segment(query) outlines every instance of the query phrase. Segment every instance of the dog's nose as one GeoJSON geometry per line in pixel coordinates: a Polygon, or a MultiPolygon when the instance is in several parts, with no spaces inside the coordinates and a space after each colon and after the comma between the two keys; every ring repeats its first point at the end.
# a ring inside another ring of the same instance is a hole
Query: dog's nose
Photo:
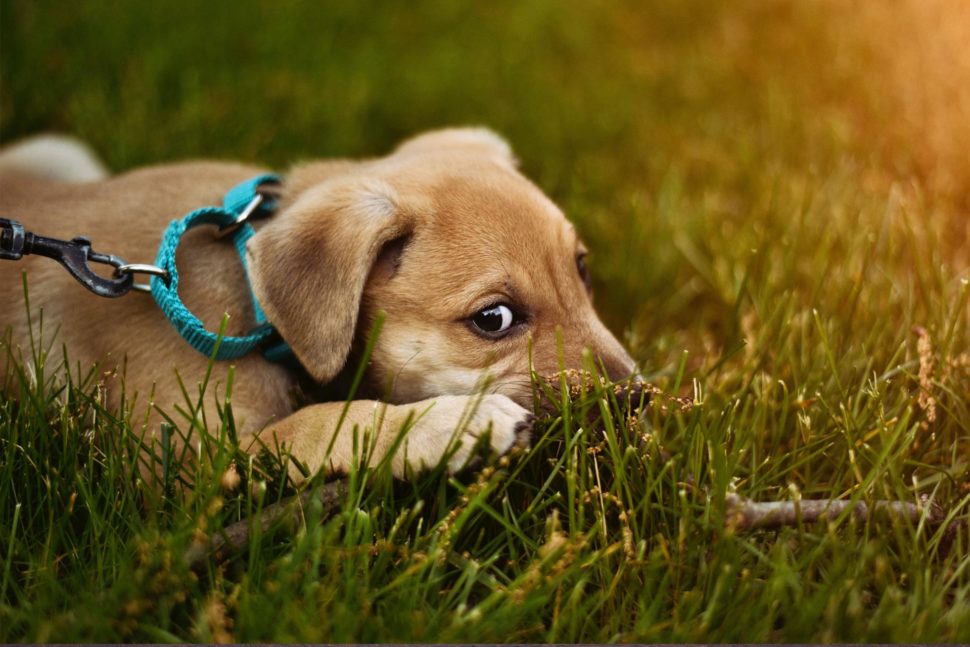
{"type": "Polygon", "coordinates": [[[598,365],[605,371],[605,376],[612,382],[618,382],[633,378],[636,373],[636,364],[623,346],[601,322],[597,321],[590,329],[590,342],[588,348],[596,360],[598,365]]]}
{"type": "Polygon", "coordinates": [[[607,378],[612,382],[618,382],[639,379],[639,375],[636,372],[636,365],[632,358],[620,347],[613,352],[601,353],[596,353],[607,378]]]}
{"type": "Polygon", "coordinates": [[[607,360],[602,360],[606,375],[611,382],[632,381],[638,376],[635,372],[635,366],[631,358],[625,357],[620,359],[611,361],[607,360]]]}

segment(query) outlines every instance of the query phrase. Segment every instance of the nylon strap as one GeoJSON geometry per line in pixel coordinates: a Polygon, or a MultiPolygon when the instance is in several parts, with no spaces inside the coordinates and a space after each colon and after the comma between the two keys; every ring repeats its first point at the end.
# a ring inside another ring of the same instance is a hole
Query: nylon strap
{"type": "MultiPolygon", "coordinates": [[[[265,315],[250,287],[256,326],[247,336],[221,336],[205,329],[204,325],[184,304],[178,294],[179,276],[175,261],[177,249],[185,233],[192,228],[203,225],[230,226],[257,195],[259,185],[269,182],[279,182],[279,176],[265,174],[253,178],[234,187],[225,195],[223,207],[205,207],[192,211],[180,220],[172,221],[164,233],[155,264],[168,272],[168,280],[160,276],[152,276],[150,280],[151,293],[162,311],[183,338],[197,351],[215,360],[232,360],[246,355],[268,340],[275,332],[265,315]]],[[[255,232],[250,223],[242,223],[230,235],[249,283],[246,255],[246,244],[255,232]]],[[[284,342],[263,350],[265,356],[272,361],[285,361],[293,356],[289,348],[284,342]]],[[[275,201],[267,199],[260,205],[260,210],[274,210],[276,205],[275,201]]]]}

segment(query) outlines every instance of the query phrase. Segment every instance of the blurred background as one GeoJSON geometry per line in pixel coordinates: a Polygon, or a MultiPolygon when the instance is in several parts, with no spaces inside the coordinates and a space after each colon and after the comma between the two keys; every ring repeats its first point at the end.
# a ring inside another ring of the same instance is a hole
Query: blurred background
{"type": "MultiPolygon", "coordinates": [[[[870,278],[864,299],[876,306],[873,317],[893,316],[894,300],[878,305],[920,265],[949,266],[951,276],[966,275],[970,222],[970,3],[953,0],[901,0],[874,2],[742,0],[720,3],[685,0],[630,2],[539,0],[467,4],[440,0],[417,2],[41,2],[2,0],[0,4],[0,141],[6,143],[42,130],[72,133],[91,143],[113,170],[196,157],[245,159],[279,168],[306,158],[380,155],[418,131],[450,125],[485,124],[509,139],[527,175],[563,207],[591,246],[598,307],[646,365],[663,372],[687,348],[700,366],[712,367],[743,337],[751,340],[764,308],[738,297],[746,288],[768,299],[795,294],[796,311],[814,307],[838,317],[848,291],[824,296],[831,277],[870,278]],[[890,237],[899,229],[908,243],[885,246],[866,261],[867,238],[845,242],[854,231],[890,237]]],[[[948,289],[933,290],[917,271],[915,297],[896,304],[931,316],[948,289]]]]}

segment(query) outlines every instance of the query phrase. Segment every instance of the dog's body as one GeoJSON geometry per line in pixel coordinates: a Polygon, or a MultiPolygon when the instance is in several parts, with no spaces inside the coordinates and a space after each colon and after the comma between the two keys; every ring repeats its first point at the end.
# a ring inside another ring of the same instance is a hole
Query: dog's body
{"type": "MultiPolygon", "coordinates": [[[[614,380],[631,375],[633,362],[592,309],[580,242],[564,216],[541,192],[517,172],[508,146],[492,133],[476,128],[433,132],[408,141],[389,156],[375,160],[317,162],[296,167],[287,175],[279,208],[247,245],[252,289],[269,318],[314,381],[329,382],[355,363],[362,341],[380,312],[387,313],[367,368],[363,394],[374,399],[352,401],[338,433],[343,402],[313,404],[293,411],[294,374],[254,353],[237,361],[232,400],[237,426],[245,436],[276,439],[310,469],[347,470],[354,460],[354,427],[369,432],[373,461],[384,457],[407,418],[415,420],[390,464],[396,476],[441,462],[455,436],[460,447],[448,460],[452,470],[464,464],[476,439],[489,428],[491,448],[502,454],[524,437],[533,403],[529,363],[540,376],[583,366],[583,349],[588,347],[614,380]]],[[[57,341],[66,345],[75,366],[99,362],[109,399],[116,397],[123,361],[125,390],[166,410],[185,402],[175,370],[188,386],[201,381],[209,360],[182,340],[148,295],[134,293],[118,299],[101,299],[84,290],[56,262],[29,256],[17,263],[0,260],[0,291],[8,304],[0,315],[0,330],[11,325],[14,353],[28,349],[27,311],[20,302],[22,269],[27,272],[32,312],[42,307],[45,331],[59,330],[57,341]]],[[[29,230],[54,237],[88,236],[97,251],[118,255],[130,262],[152,262],[167,223],[198,207],[220,203],[227,189],[266,170],[227,163],[198,162],[142,169],[93,183],[64,183],[0,166],[0,215],[21,221],[29,230]]],[[[203,229],[190,231],[179,251],[180,295],[209,330],[218,330],[225,312],[231,313],[228,335],[246,334],[253,325],[250,290],[235,250],[203,229]]],[[[206,397],[208,420],[214,420],[216,397],[206,397]]]]}

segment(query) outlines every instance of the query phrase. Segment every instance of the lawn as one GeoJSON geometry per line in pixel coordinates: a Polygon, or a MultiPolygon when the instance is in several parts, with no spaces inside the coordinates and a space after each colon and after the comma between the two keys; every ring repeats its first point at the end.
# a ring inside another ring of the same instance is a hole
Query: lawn
{"type": "MultiPolygon", "coordinates": [[[[294,518],[252,533],[246,546],[193,560],[201,540],[295,493],[268,458],[254,467],[240,461],[241,484],[223,478],[235,450],[230,406],[204,433],[194,488],[172,477],[160,486],[134,478],[139,410],[106,411],[97,400],[97,373],[59,368],[66,353],[50,329],[15,372],[0,381],[0,641],[408,642],[859,641],[970,642],[970,7],[955,0],[899,0],[893,3],[661,0],[650,2],[496,2],[470,6],[449,2],[35,2],[0,0],[0,142],[47,130],[72,133],[91,143],[113,170],[194,157],[232,158],[285,167],[304,158],[381,155],[410,134],[445,125],[484,124],[508,137],[526,174],[563,207],[589,246],[597,307],[662,394],[631,419],[600,388],[579,396],[539,423],[531,451],[454,479],[439,470],[403,484],[378,471],[353,474],[332,500],[310,499],[294,518]],[[763,502],[835,498],[867,503],[890,500],[919,504],[916,520],[878,513],[863,521],[849,514],[765,531],[738,528],[726,502],[732,494],[763,502]]],[[[231,367],[216,363],[212,378],[224,383],[231,367]]],[[[25,307],[19,295],[4,295],[4,308],[25,307]]],[[[0,331],[0,352],[10,352],[9,336],[0,331]]],[[[173,433],[186,432],[172,411],[173,433]]]]}

